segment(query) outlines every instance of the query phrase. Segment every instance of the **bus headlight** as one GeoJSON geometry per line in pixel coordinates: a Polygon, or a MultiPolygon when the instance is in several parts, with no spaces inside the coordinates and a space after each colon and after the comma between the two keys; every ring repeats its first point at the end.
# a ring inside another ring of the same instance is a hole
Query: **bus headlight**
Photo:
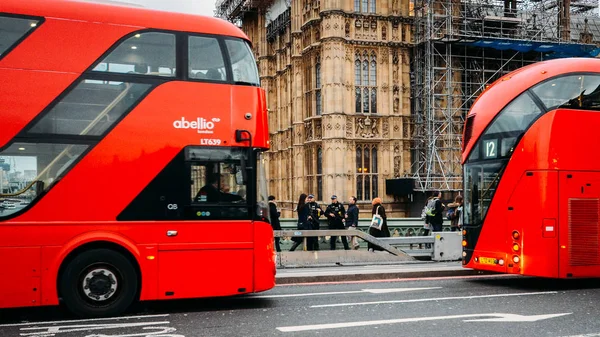
{"type": "Polygon", "coordinates": [[[516,243],[514,243],[512,249],[514,250],[512,251],[518,252],[520,249],[519,245],[516,243]]]}
{"type": "Polygon", "coordinates": [[[520,261],[520,260],[519,256],[515,256],[517,255],[513,256],[513,262],[515,263],[519,263],[520,261]]]}

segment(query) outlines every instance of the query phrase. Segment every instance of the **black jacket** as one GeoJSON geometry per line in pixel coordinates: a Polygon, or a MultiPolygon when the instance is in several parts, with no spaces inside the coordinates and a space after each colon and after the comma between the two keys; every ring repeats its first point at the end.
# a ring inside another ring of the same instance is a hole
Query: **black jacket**
{"type": "Polygon", "coordinates": [[[437,199],[435,201],[435,207],[434,216],[430,218],[430,223],[433,225],[442,225],[443,223],[443,213],[444,207],[442,204],[441,200],[437,199]]]}
{"type": "Polygon", "coordinates": [[[347,213],[347,218],[345,223],[345,227],[356,226],[358,226],[359,215],[359,211],[358,207],[354,204],[350,204],[347,213]]]}
{"type": "Polygon", "coordinates": [[[329,224],[329,229],[344,229],[343,219],[344,219],[346,213],[343,204],[339,203],[333,203],[328,206],[325,212],[325,216],[327,217],[329,224]],[[333,213],[334,215],[333,217],[329,214],[333,213]]]}
{"type": "Polygon", "coordinates": [[[275,230],[281,230],[281,228],[279,218],[280,214],[277,210],[275,203],[269,202],[270,214],[271,225],[274,231],[275,230]]]}

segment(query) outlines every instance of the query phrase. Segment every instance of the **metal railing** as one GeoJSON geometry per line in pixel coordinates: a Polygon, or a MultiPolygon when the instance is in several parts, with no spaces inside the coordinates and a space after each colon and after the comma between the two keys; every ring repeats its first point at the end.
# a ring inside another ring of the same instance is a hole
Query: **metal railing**
{"type": "Polygon", "coordinates": [[[274,231],[274,237],[304,237],[304,247],[307,247],[307,237],[334,236],[356,236],[383,249],[392,254],[398,256],[404,255],[403,253],[391,245],[380,239],[383,238],[377,238],[372,236],[367,233],[360,231],[352,231],[339,229],[341,230],[288,230],[274,231]]]}
{"type": "MultiPolygon", "coordinates": [[[[414,257],[422,256],[426,257],[433,255],[433,248],[434,236],[424,236],[424,221],[419,218],[388,218],[387,223],[391,238],[375,238],[382,242],[385,242],[414,257]]],[[[324,229],[313,231],[319,233],[318,238],[322,250],[329,250],[329,239],[331,235],[327,234],[327,220],[320,219],[320,227],[324,229]]],[[[359,236],[356,232],[362,232],[368,235],[371,218],[359,219],[359,224],[356,231],[339,230],[346,236],[359,236]]],[[[285,219],[280,219],[282,230],[287,232],[296,230],[298,220],[287,218],[285,219]]],[[[281,236],[280,246],[282,250],[288,250],[293,243],[292,236],[281,236]]],[[[450,221],[444,221],[443,232],[451,232],[450,221]]],[[[366,241],[359,239],[360,246],[366,249],[366,241]]],[[[338,249],[341,244],[341,238],[337,235],[333,236],[338,236],[337,243],[338,249]]]]}

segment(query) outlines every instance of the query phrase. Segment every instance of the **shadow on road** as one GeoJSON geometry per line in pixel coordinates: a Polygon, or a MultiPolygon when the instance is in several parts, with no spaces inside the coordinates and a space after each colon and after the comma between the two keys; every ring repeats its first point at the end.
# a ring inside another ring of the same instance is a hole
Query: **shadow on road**
{"type": "Polygon", "coordinates": [[[530,277],[517,277],[504,278],[474,279],[466,280],[466,282],[472,283],[474,286],[481,285],[496,287],[504,287],[512,289],[517,289],[531,291],[557,291],[566,290],[589,289],[595,289],[600,288],[600,279],[596,278],[591,279],[553,279],[530,277]]]}
{"type": "MultiPolygon", "coordinates": [[[[246,296],[237,296],[233,297],[226,297],[183,300],[160,301],[142,302],[134,304],[125,314],[125,316],[136,315],[146,315],[210,311],[231,310],[258,309],[275,307],[275,303],[268,299],[257,299],[246,296]]],[[[0,309],[0,325],[5,324],[36,322],[44,322],[68,320],[76,320],[81,318],[72,314],[62,307],[54,307],[32,308],[6,309],[0,309]]]]}

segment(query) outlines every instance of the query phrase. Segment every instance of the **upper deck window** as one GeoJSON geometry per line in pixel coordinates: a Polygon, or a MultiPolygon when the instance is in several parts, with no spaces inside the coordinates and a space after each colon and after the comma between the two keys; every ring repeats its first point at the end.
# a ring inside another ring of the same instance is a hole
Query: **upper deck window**
{"type": "Polygon", "coordinates": [[[227,77],[224,58],[218,41],[215,37],[191,36],[189,39],[189,53],[188,57],[189,61],[189,72],[188,76],[192,79],[208,80],[213,81],[226,81],[227,77]]]}
{"type": "Polygon", "coordinates": [[[226,44],[232,65],[233,79],[236,84],[246,84],[260,86],[259,76],[256,62],[251,49],[247,42],[240,39],[226,39],[226,44]]]}
{"type": "Polygon", "coordinates": [[[0,16],[0,58],[2,58],[6,53],[12,47],[40,24],[40,20],[38,19],[17,18],[17,17],[0,16]]]}
{"type": "Polygon", "coordinates": [[[580,74],[578,75],[573,75],[558,77],[540,84],[532,89],[532,90],[542,101],[548,110],[559,108],[584,109],[595,110],[600,110],[600,76],[580,74]]]}
{"type": "Polygon", "coordinates": [[[94,72],[115,73],[157,76],[175,77],[176,55],[176,39],[175,34],[155,32],[145,32],[136,34],[121,43],[93,69],[94,72]]]}

